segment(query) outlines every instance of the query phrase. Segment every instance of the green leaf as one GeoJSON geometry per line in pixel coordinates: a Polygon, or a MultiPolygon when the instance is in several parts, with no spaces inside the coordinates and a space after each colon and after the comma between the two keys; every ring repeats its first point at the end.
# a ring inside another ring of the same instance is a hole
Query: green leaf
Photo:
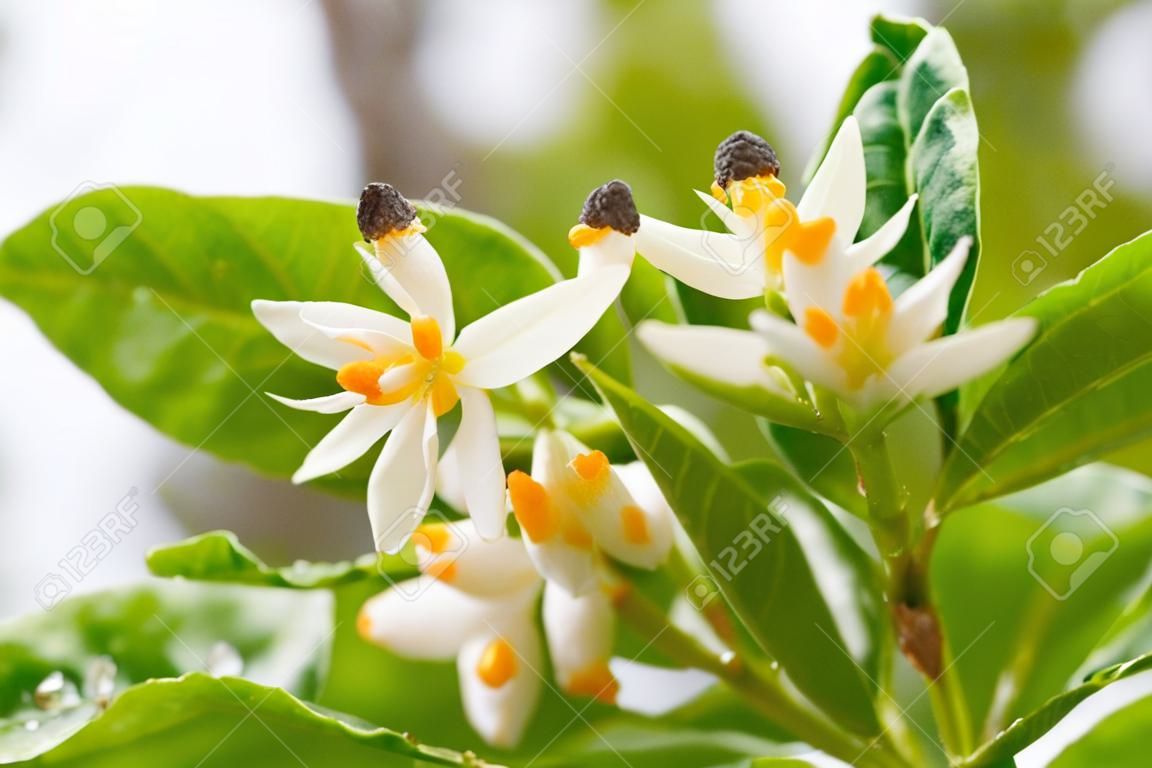
{"type": "Polygon", "coordinates": [[[1108,635],[1115,622],[1146,588],[1146,574],[1152,555],[1152,484],[1136,474],[1104,466],[1086,467],[1046,485],[956,514],[944,521],[933,555],[931,573],[933,591],[952,664],[950,674],[965,706],[973,744],[993,737],[1015,719],[1026,715],[1061,690],[1108,635]]]}
{"type": "MultiPolygon", "coordinates": [[[[1114,682],[1134,675],[1152,668],[1152,653],[1103,669],[1090,676],[1081,684],[1048,700],[1039,708],[1013,723],[993,740],[985,745],[962,764],[965,768],[974,768],[998,765],[1011,758],[1050,730],[1083,700],[1114,682]]],[[[1130,762],[1104,759],[1100,752],[1094,752],[1097,761],[1083,765],[1126,765],[1130,762]]],[[[1146,741],[1146,728],[1141,732],[1146,741]]],[[[1091,734],[1099,733],[1094,728],[1091,734]]]]}
{"type": "MultiPolygon", "coordinates": [[[[310,705],[284,691],[238,678],[216,678],[200,673],[190,673],[177,679],[156,679],[133,686],[116,697],[105,712],[88,712],[92,719],[78,726],[65,740],[22,766],[80,766],[90,768],[145,764],[217,766],[282,766],[292,764],[358,766],[475,765],[462,754],[414,743],[399,733],[310,705]]],[[[0,732],[0,743],[7,743],[6,735],[23,733],[25,741],[34,741],[38,732],[11,724],[0,732]]],[[[5,752],[0,759],[21,760],[20,752],[5,752]]]]}
{"type": "MultiPolygon", "coordinates": [[[[270,391],[292,397],[311,397],[335,391],[332,373],[296,358],[255,321],[249,306],[252,299],[345,301],[394,313],[398,311],[371,280],[351,246],[360,238],[352,205],[280,198],[195,197],[159,188],[127,187],[96,191],[65,202],[10,236],[0,247],[0,292],[30,314],[51,342],[102,386],[118,403],[177,440],[272,475],[289,476],[307,452],[338,421],[332,416],[295,411],[273,402],[263,394],[270,391]],[[105,231],[126,234],[94,267],[93,243],[78,235],[76,226],[94,213],[107,221],[105,231]]],[[[503,304],[552,283],[559,274],[535,247],[495,220],[462,211],[421,208],[430,226],[427,236],[441,254],[455,288],[454,301],[458,323],[463,326],[503,304]]],[[[625,376],[623,328],[607,321],[583,349],[625,376]]],[[[318,484],[362,496],[371,464],[370,456],[318,484]]]]}
{"type": "Polygon", "coordinates": [[[1095,768],[1099,766],[1138,766],[1147,764],[1149,724],[1152,720],[1152,696],[1147,696],[1107,716],[1079,739],[1069,746],[1049,764],[1050,768],[1095,768]]]}
{"type": "Polygon", "coordinates": [[[1152,350],[1148,340],[1152,324],[1152,233],[1120,246],[1071,281],[1054,287],[1016,313],[1039,321],[1038,336],[1003,372],[982,400],[945,467],[936,496],[938,508],[943,512],[1033,485],[1152,434],[1152,350]]]}
{"type": "Polygon", "coordinates": [[[804,483],[829,501],[859,517],[867,519],[867,501],[861,493],[856,468],[851,454],[838,440],[822,435],[761,420],[762,428],[796,476],[804,483]]]}
{"type": "Polygon", "coordinates": [[[968,93],[968,77],[952,39],[944,29],[926,26],[922,21],[877,17],[871,26],[875,48],[860,64],[844,95],[829,140],[848,113],[857,116],[864,145],[869,195],[858,238],[868,237],[897,212],[913,192],[921,196],[907,234],[883,262],[918,278],[941,261],[961,237],[972,236],[975,241],[966,266],[950,297],[946,333],[959,327],[976,268],[980,246],[978,212],[979,185],[977,156],[979,133],[968,93]]]}
{"type": "Polygon", "coordinates": [[[147,565],[154,576],[257,586],[303,589],[329,588],[356,581],[409,578],[418,574],[414,559],[409,558],[410,562],[399,556],[366,555],[355,560],[335,563],[320,563],[299,561],[288,567],[271,567],[240,543],[234,534],[228,531],[216,531],[203,534],[178,543],[155,548],[147,554],[147,565]]]}
{"type": "Polygon", "coordinates": [[[872,703],[872,687],[854,660],[842,650],[846,645],[792,527],[780,525],[773,513],[796,514],[810,513],[813,502],[783,470],[776,471],[775,486],[755,491],[739,473],[726,466],[690,432],[629,389],[585,362],[581,364],[619,419],[637,454],[641,456],[713,574],[714,583],[763,649],[777,660],[802,692],[846,727],[862,733],[874,733],[879,729],[872,703]],[[766,495],[778,499],[773,510],[763,502],[766,495]]]}

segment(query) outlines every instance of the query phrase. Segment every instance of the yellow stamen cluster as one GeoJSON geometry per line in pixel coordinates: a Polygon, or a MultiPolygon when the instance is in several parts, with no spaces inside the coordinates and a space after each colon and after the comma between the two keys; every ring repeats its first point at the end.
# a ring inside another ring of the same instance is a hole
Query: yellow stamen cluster
{"type": "Polygon", "coordinates": [[[802,222],[794,205],[784,197],[787,188],[774,175],[752,177],[729,183],[727,190],[712,182],[712,195],[721,202],[731,202],[733,212],[743,217],[760,217],[766,236],[764,259],[771,274],[781,274],[785,250],[791,253],[804,264],[815,265],[821,261],[836,231],[834,219],[827,217],[802,222]]]}
{"type": "Polygon", "coordinates": [[[893,307],[893,300],[883,276],[873,267],[862,271],[851,280],[845,289],[841,307],[843,320],[840,326],[825,309],[811,306],[806,310],[802,326],[807,335],[822,347],[831,351],[840,341],[840,348],[836,355],[836,360],[846,373],[850,387],[859,388],[870,376],[883,372],[894,358],[887,344],[887,334],[893,307]]]}
{"type": "Polygon", "coordinates": [[[568,239],[571,246],[577,249],[583,247],[593,245],[598,242],[611,232],[612,228],[607,226],[596,228],[591,227],[583,223],[578,223],[569,230],[568,239]]]}
{"type": "Polygon", "coordinates": [[[534,543],[538,544],[549,540],[557,534],[571,547],[588,550],[594,546],[594,540],[583,524],[573,512],[554,503],[548,490],[541,484],[522,471],[515,470],[507,478],[510,499],[514,514],[524,534],[534,543]]]}
{"type": "MultiPolygon", "coordinates": [[[[337,373],[337,383],[346,390],[364,395],[369,405],[392,405],[410,398],[430,397],[435,416],[441,416],[454,408],[460,398],[451,377],[461,371],[466,361],[452,349],[444,349],[440,326],[434,317],[413,317],[411,323],[412,343],[418,355],[406,354],[378,357],[346,364],[337,373]],[[391,388],[384,390],[380,382],[386,373],[408,369],[391,388]]],[[[344,340],[361,348],[368,349],[361,341],[349,338],[344,340]]]]}

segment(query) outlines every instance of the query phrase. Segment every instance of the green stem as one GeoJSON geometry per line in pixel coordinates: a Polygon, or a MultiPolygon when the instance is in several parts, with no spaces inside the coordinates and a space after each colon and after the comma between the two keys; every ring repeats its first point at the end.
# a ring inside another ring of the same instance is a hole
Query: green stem
{"type": "Polygon", "coordinates": [[[721,657],[669,621],[668,617],[653,603],[633,589],[626,589],[615,603],[621,617],[644,637],[652,637],[652,646],[670,659],[688,667],[697,668],[715,675],[772,722],[778,724],[811,746],[862,768],[902,768],[906,765],[900,757],[887,751],[886,741],[865,742],[845,732],[821,715],[799,702],[787,691],[776,677],[732,654],[721,657]]]}

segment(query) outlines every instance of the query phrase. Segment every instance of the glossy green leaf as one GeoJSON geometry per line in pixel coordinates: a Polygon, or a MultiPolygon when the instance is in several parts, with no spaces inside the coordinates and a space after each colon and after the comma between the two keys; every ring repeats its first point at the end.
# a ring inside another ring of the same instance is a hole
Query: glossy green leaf
{"type": "MultiPolygon", "coordinates": [[[[1014,722],[993,740],[984,746],[963,763],[965,768],[980,768],[1011,764],[1005,762],[1049,731],[1081,702],[1112,683],[1152,668],[1152,654],[1148,654],[1104,669],[1093,674],[1080,684],[1063,693],[1054,696],[1037,709],[1014,722]]],[[[1123,765],[1128,763],[1102,760],[1094,765],[1123,765]]]]}
{"type": "MultiPolygon", "coordinates": [[[[194,197],[158,188],[130,187],[91,192],[44,213],[0,245],[0,293],[28,312],[52,343],[101,384],[116,401],[174,439],[270,474],[289,476],[306,453],[337,421],[333,416],[295,411],[269,400],[265,391],[293,397],[311,397],[334,391],[331,372],[297,359],[254,320],[249,306],[252,299],[344,301],[396,313],[396,308],[375,285],[351,245],[359,239],[352,205],[291,199],[194,197]],[[91,217],[103,217],[112,248],[100,253],[80,234],[91,217]]],[[[461,326],[512,300],[553,283],[558,273],[536,248],[495,220],[465,212],[423,208],[429,239],[441,254],[453,283],[456,318],[461,326]]],[[[622,326],[608,322],[582,348],[626,376],[622,326]]],[[[372,463],[370,456],[319,483],[326,487],[361,495],[372,463]]]]}
{"type": "Polygon", "coordinates": [[[830,437],[762,420],[763,429],[793,472],[802,482],[829,501],[862,518],[867,518],[867,506],[865,498],[862,494],[853,457],[842,443],[830,437]]]}
{"type": "Polygon", "coordinates": [[[809,507],[813,502],[785,472],[778,470],[774,479],[778,485],[754,490],[739,473],[729,468],[680,424],[607,375],[586,364],[582,366],[615,412],[638,455],[642,457],[712,573],[709,589],[719,589],[762,648],[777,660],[803,692],[847,728],[870,734],[879,729],[871,700],[873,688],[853,659],[843,650],[845,643],[792,528],[778,522],[780,514],[787,518],[789,507],[809,507]],[[767,495],[777,500],[770,506],[763,502],[767,495]]]}
{"type": "Polygon", "coordinates": [[[952,667],[949,674],[967,716],[972,745],[991,738],[1017,718],[1026,715],[1060,692],[1107,636],[1114,623],[1143,592],[1152,549],[1152,482],[1131,472],[1093,465],[1034,489],[964,511],[944,521],[934,552],[931,571],[933,594],[944,629],[952,667]]]}
{"type": "Polygon", "coordinates": [[[366,555],[354,561],[322,563],[300,561],[285,567],[269,566],[239,542],[235,535],[228,531],[216,531],[203,534],[178,543],[155,548],[147,554],[147,565],[153,574],[160,577],[259,586],[301,589],[313,589],[333,587],[356,581],[408,578],[416,575],[415,560],[398,556],[366,555]]]}
{"type": "Polygon", "coordinates": [[[1117,248],[1072,281],[1056,286],[1023,308],[1018,315],[1036,318],[1040,326],[1036,338],[1005,370],[985,395],[946,465],[936,497],[939,510],[946,511],[1039,483],[1152,433],[1152,346],[1148,342],[1152,324],[1152,234],[1147,234],[1117,248]]]}
{"type": "Polygon", "coordinates": [[[857,116],[864,144],[869,194],[858,238],[869,236],[898,211],[912,193],[920,194],[919,204],[905,237],[883,261],[909,275],[920,276],[944,258],[961,237],[972,236],[975,241],[966,267],[952,292],[946,329],[952,332],[960,323],[979,257],[979,189],[977,156],[979,133],[968,93],[968,77],[951,37],[941,28],[930,28],[920,21],[876,17],[871,29],[875,49],[865,58],[850,81],[839,108],[831,136],[848,113],[857,116]]]}
{"type": "MultiPolygon", "coordinates": [[[[200,673],[190,673],[176,679],[157,679],[138,684],[119,694],[104,712],[95,713],[58,745],[34,759],[16,764],[27,766],[82,766],[86,768],[139,765],[249,766],[256,768],[295,764],[356,766],[475,765],[474,760],[455,752],[414,743],[399,733],[310,705],[284,691],[239,678],[216,678],[200,673]]],[[[18,728],[32,739],[38,731],[18,728]]]]}
{"type": "Polygon", "coordinates": [[[1105,766],[1120,768],[1124,766],[1142,766],[1148,763],[1149,747],[1148,743],[1149,725],[1152,721],[1152,696],[1146,696],[1109,715],[1093,726],[1091,730],[1069,746],[1049,764],[1050,768],[1095,768],[1105,766]]]}

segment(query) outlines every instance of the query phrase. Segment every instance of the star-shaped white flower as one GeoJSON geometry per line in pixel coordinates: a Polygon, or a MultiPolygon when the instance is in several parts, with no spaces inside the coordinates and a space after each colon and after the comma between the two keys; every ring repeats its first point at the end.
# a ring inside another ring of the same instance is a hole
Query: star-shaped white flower
{"type": "Polygon", "coordinates": [[[388,185],[374,184],[367,187],[357,216],[362,230],[375,249],[361,251],[381,288],[409,315],[409,321],[362,307],[336,302],[253,301],[254,315],[275,337],[304,359],[334,370],[339,393],[303,400],[272,396],[290,407],[324,413],[349,413],[312,451],[292,479],[299,484],[345,467],[390,433],[368,481],[368,510],[377,550],[398,551],[427,510],[433,496],[439,463],[460,475],[455,484],[465,489],[464,503],[483,537],[502,536],[506,514],[503,470],[493,408],[485,391],[514,384],[550,364],[580,340],[614,301],[627,278],[627,268],[610,266],[551,286],[499,308],[456,333],[451,289],[440,257],[425,238],[414,208],[388,185]],[[438,456],[437,419],[459,404],[463,407],[460,425],[442,463],[438,456]]]}
{"type": "Polygon", "coordinates": [[[860,132],[854,117],[846,118],[798,206],[785,199],[785,185],[777,177],[779,166],[774,151],[763,139],[745,131],[735,133],[719,145],[715,159],[716,178],[711,195],[697,190],[697,194],[729,229],[727,233],[680,227],[643,214],[635,240],[637,251],[655,266],[695,289],[726,299],[748,299],[787,289],[783,265],[785,252],[804,262],[817,262],[827,249],[846,253],[852,263],[871,264],[900,241],[916,201],[914,196],[894,217],[864,241],[852,243],[863,217],[866,177],[860,132]]]}
{"type": "Polygon", "coordinates": [[[972,240],[962,237],[948,257],[927,275],[894,300],[882,274],[874,265],[902,239],[916,197],[873,235],[860,243],[850,243],[860,221],[866,198],[863,149],[855,122],[850,118],[843,125],[797,211],[799,228],[806,228],[805,208],[835,223],[826,241],[788,239],[780,254],[780,270],[790,320],[761,310],[750,318],[759,334],[733,329],[702,326],[674,326],[646,321],[638,330],[639,337],[661,360],[695,375],[739,387],[757,386],[785,395],[797,395],[772,361],[783,361],[807,381],[829,389],[860,408],[869,408],[880,402],[904,402],[919,397],[934,397],[990,370],[1019,350],[1036,332],[1033,319],[1011,319],[942,338],[935,338],[947,317],[949,294],[962,272],[972,240]]]}

